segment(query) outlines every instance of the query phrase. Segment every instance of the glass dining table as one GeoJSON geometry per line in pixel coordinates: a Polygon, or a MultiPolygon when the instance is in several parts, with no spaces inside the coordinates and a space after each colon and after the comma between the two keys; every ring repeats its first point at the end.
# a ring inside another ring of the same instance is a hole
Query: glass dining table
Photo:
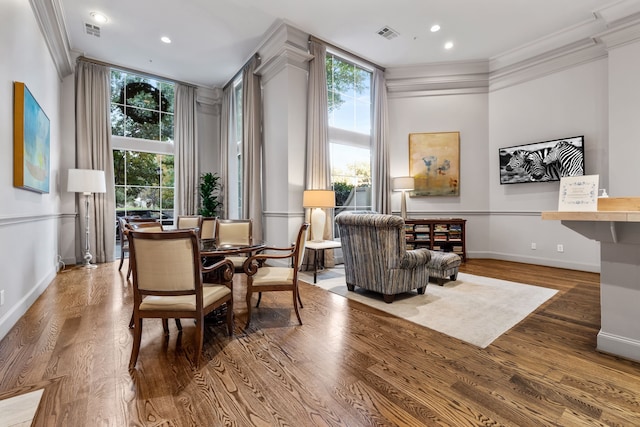
{"type": "Polygon", "coordinates": [[[200,253],[202,257],[211,258],[221,258],[226,256],[242,254],[251,254],[263,249],[267,246],[263,241],[253,241],[248,244],[228,244],[218,245],[215,239],[201,239],[201,244],[200,253]]]}
{"type": "MultiPolygon", "coordinates": [[[[243,254],[250,255],[265,248],[266,244],[261,241],[253,241],[249,244],[228,244],[218,245],[215,239],[201,239],[200,255],[205,266],[210,265],[228,256],[233,256],[243,254]]],[[[208,323],[218,325],[224,323],[227,307],[224,305],[204,318],[208,323]]],[[[215,283],[220,281],[219,273],[209,273],[205,279],[215,283]]]]}

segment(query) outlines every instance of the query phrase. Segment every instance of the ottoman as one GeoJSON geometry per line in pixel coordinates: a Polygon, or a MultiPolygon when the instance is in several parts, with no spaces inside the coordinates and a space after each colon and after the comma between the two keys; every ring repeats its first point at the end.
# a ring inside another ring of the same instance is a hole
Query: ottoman
{"type": "Polygon", "coordinates": [[[446,280],[456,280],[459,267],[461,263],[461,256],[451,252],[431,251],[431,259],[427,265],[429,272],[429,277],[436,279],[438,284],[442,287],[446,280]]]}

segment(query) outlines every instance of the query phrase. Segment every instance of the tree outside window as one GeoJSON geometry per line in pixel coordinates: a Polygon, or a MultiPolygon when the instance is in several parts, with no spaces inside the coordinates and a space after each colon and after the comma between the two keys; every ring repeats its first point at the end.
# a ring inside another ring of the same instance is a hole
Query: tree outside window
{"type": "Polygon", "coordinates": [[[371,209],[371,119],[372,113],[371,90],[372,73],[364,68],[329,53],[326,59],[330,145],[331,159],[331,180],[336,196],[336,213],[345,210],[371,209]]]}
{"type": "Polygon", "coordinates": [[[174,194],[174,158],[173,154],[174,128],[174,106],[175,84],[115,69],[111,70],[111,116],[116,201],[116,216],[137,216],[158,219],[165,225],[173,224],[174,194]]]}

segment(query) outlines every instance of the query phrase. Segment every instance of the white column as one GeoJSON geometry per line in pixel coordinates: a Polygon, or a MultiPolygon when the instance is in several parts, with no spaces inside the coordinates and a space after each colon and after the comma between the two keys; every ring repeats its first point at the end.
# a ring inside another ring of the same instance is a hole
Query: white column
{"type": "Polygon", "coordinates": [[[308,34],[281,23],[270,35],[259,50],[261,65],[256,72],[262,76],[263,106],[264,163],[265,167],[263,177],[264,194],[263,205],[265,222],[264,227],[264,238],[269,245],[283,246],[291,244],[295,238],[303,219],[302,196],[304,191],[308,62],[312,58],[308,53],[307,44],[308,34]]]}

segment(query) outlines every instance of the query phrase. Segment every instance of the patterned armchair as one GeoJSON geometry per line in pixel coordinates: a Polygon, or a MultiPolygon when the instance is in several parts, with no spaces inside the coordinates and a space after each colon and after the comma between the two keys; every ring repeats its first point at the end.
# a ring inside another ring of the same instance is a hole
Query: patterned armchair
{"type": "Polygon", "coordinates": [[[356,286],[383,294],[385,302],[389,303],[393,302],[395,295],[417,289],[419,294],[424,294],[429,278],[428,264],[431,258],[431,252],[427,249],[406,250],[405,231],[405,221],[399,216],[379,214],[354,214],[345,212],[335,216],[340,235],[345,267],[346,282],[349,290],[353,291],[356,286]]]}

